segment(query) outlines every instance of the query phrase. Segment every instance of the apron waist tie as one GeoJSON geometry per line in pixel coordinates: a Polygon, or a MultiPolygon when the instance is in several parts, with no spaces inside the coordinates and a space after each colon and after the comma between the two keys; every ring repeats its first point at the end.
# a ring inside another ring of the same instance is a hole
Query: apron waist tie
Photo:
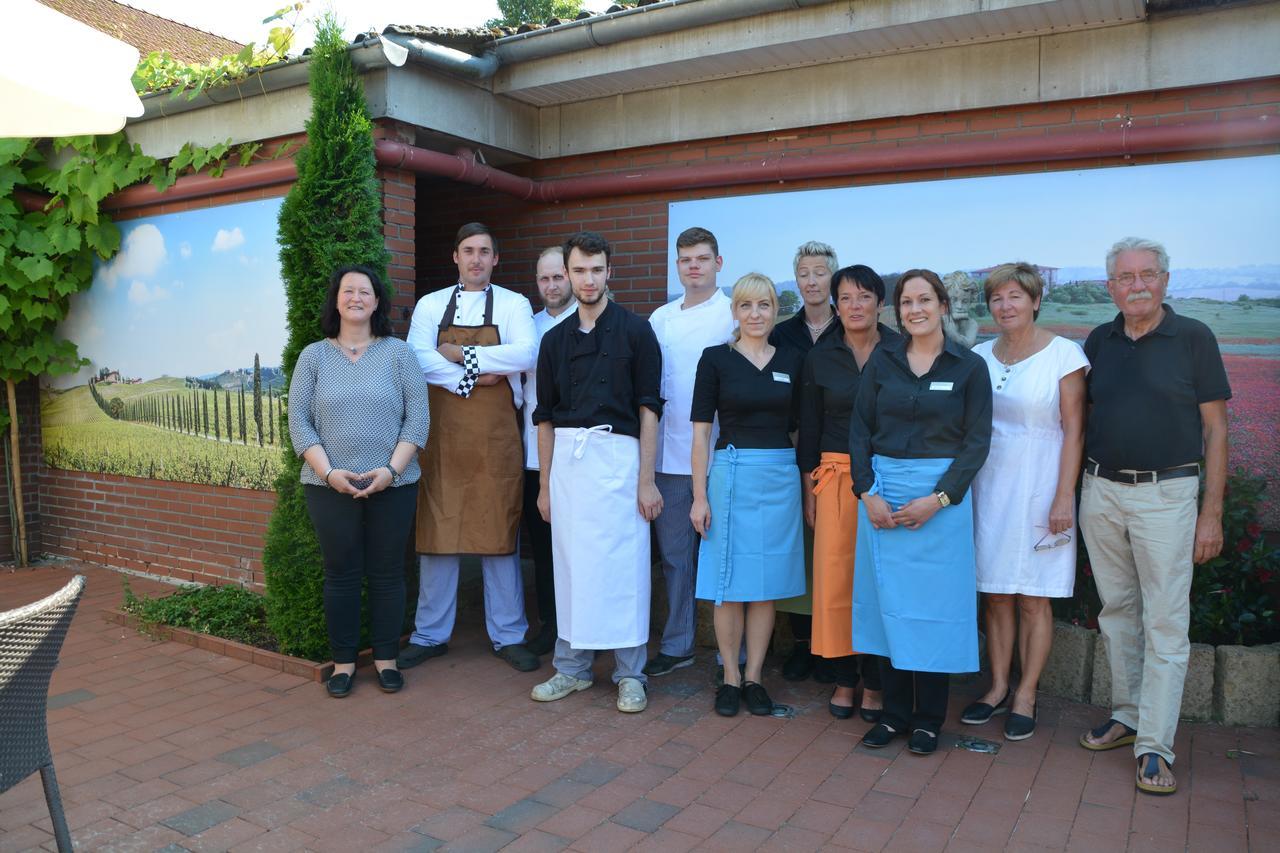
{"type": "Polygon", "coordinates": [[[588,442],[593,435],[604,433],[611,433],[613,428],[611,424],[595,425],[589,428],[578,428],[573,436],[574,442],[573,457],[576,459],[582,459],[585,453],[588,442]]]}
{"type": "MultiPolygon", "coordinates": [[[[731,578],[730,551],[732,543],[732,511],[734,488],[738,458],[737,448],[730,443],[725,449],[728,460],[728,472],[726,480],[726,494],[724,506],[724,537],[718,574],[715,605],[719,606],[723,604],[723,596],[731,578]]],[[[714,518],[712,523],[717,523],[714,518]]]]}
{"type": "Polygon", "coordinates": [[[811,472],[810,477],[815,483],[813,490],[814,495],[821,494],[840,473],[849,474],[851,465],[847,462],[839,462],[830,461],[822,463],[811,472]]]}

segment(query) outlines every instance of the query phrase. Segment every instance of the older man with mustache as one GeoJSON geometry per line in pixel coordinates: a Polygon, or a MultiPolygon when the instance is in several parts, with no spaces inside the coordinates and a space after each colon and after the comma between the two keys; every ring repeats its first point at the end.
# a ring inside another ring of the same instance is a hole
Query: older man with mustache
{"type": "Polygon", "coordinates": [[[1163,245],[1152,240],[1130,237],[1117,242],[1107,254],[1107,288],[1120,313],[1090,334],[1083,348],[1093,368],[1088,378],[1089,403],[1080,520],[1102,604],[1098,625],[1108,641],[1112,678],[1112,718],[1081,737],[1080,744],[1090,750],[1106,750],[1133,743],[1137,759],[1136,788],[1148,794],[1172,794],[1176,789],[1173,748],[1189,651],[1189,596],[1193,565],[1214,558],[1223,546],[1222,517],[1227,458],[1227,400],[1232,396],[1217,343],[1206,324],[1177,314],[1164,301],[1169,279],[1169,257],[1163,245]],[[1198,502],[1201,469],[1204,474],[1203,498],[1198,502]]]}

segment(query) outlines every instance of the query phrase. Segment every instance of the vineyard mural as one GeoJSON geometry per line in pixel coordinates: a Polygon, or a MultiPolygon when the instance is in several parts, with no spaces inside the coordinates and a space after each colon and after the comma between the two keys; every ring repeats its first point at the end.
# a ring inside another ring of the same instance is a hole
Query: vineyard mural
{"type": "MultiPolygon", "coordinates": [[[[878,270],[892,286],[897,271],[923,266],[979,284],[993,265],[1021,259],[1038,265],[1048,286],[1038,323],[1081,343],[1093,327],[1111,319],[1116,311],[1105,290],[1104,253],[1115,240],[1132,234],[1164,241],[1171,258],[1168,298],[1175,310],[1208,323],[1218,337],[1235,396],[1229,401],[1231,469],[1265,477],[1269,484],[1262,518],[1269,529],[1280,530],[1280,444],[1274,437],[1280,418],[1280,240],[1280,193],[1280,156],[1228,159],[788,192],[672,203],[669,208],[669,245],[683,229],[700,224],[715,231],[725,263],[719,282],[727,287],[747,271],[761,271],[778,282],[784,303],[799,305],[792,269],[794,248],[809,239],[832,243],[842,264],[864,263],[878,270]]],[[[979,298],[975,309],[980,341],[998,333],[979,298]]],[[[673,259],[668,278],[673,299],[680,289],[673,259]]]]}
{"type": "Polygon", "coordinates": [[[284,294],[279,272],[276,220],[281,201],[273,199],[149,217],[121,224],[122,250],[111,262],[99,265],[91,289],[76,296],[59,334],[75,342],[88,363],[78,374],[43,379],[41,407],[45,461],[52,467],[203,484],[269,490],[280,468],[280,449],[288,440],[279,427],[288,392],[279,366],[286,335],[284,294]]]}

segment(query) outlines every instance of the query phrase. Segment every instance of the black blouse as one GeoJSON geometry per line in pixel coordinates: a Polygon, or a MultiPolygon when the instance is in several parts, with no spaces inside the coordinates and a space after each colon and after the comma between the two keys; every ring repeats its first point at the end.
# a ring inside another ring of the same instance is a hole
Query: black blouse
{"type": "Polygon", "coordinates": [[[850,423],[850,453],[854,493],[862,496],[875,482],[870,456],[876,454],[897,458],[954,458],[935,489],[945,491],[951,503],[959,504],[988,454],[992,429],[992,390],[985,360],[949,339],[931,368],[920,378],[911,371],[906,354],[906,340],[902,338],[878,346],[864,367],[850,423]]]}
{"type": "MultiPolygon", "coordinates": [[[[809,333],[803,306],[799,312],[789,319],[775,325],[768,342],[776,347],[793,349],[804,357],[816,344],[809,333]]],[[[818,342],[843,336],[843,326],[834,315],[834,308],[832,319],[818,338],[818,342]]]]}
{"type": "Polygon", "coordinates": [[[780,449],[793,447],[790,434],[796,427],[802,357],[797,351],[779,346],[763,370],[759,370],[742,354],[724,344],[706,348],[698,363],[691,410],[691,422],[712,423],[718,414],[720,433],[714,449],[723,449],[731,444],[742,449],[780,449]]]}
{"type": "MultiPolygon", "coordinates": [[[[854,401],[862,375],[855,358],[841,335],[821,337],[806,357],[802,374],[797,461],[802,471],[810,471],[819,466],[822,452],[849,453],[849,427],[854,401]]],[[[888,342],[900,339],[901,334],[882,323],[877,323],[880,340],[873,352],[888,342]]]]}
{"type": "Polygon", "coordinates": [[[584,334],[580,329],[580,316],[577,311],[547,332],[541,342],[537,367],[537,405],[531,418],[536,425],[548,421],[557,427],[588,427],[609,424],[615,433],[638,438],[640,434],[640,407],[648,408],[661,417],[663,401],[660,396],[661,369],[661,351],[654,332],[647,322],[611,301],[598,318],[592,330],[584,334]]]}

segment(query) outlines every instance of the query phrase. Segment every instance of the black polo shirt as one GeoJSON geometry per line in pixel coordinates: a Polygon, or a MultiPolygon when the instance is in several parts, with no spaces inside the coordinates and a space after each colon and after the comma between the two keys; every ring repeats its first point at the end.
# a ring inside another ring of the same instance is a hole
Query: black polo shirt
{"type": "MultiPolygon", "coordinates": [[[[797,459],[802,471],[811,471],[819,465],[822,452],[849,453],[849,426],[854,401],[862,376],[853,353],[841,334],[822,337],[806,355],[802,376],[797,459]]],[[[902,338],[900,334],[882,323],[877,323],[881,341],[877,346],[902,338]]]]}
{"type": "Polygon", "coordinates": [[[1083,347],[1091,364],[1087,384],[1090,407],[1086,429],[1086,455],[1109,469],[1157,470],[1198,462],[1203,456],[1203,426],[1198,405],[1232,397],[1218,344],[1211,330],[1203,322],[1176,314],[1168,304],[1163,305],[1165,316],[1154,330],[1134,341],[1125,335],[1123,314],[1119,312],[1113,321],[1093,329],[1083,347]]]}
{"type": "Polygon", "coordinates": [[[922,458],[953,458],[951,465],[935,487],[945,492],[952,503],[959,504],[988,455],[992,429],[992,393],[987,366],[982,358],[949,339],[928,372],[919,378],[911,371],[906,354],[906,338],[881,343],[865,364],[850,423],[850,451],[854,493],[860,495],[871,489],[875,479],[870,456],[877,454],[901,459],[922,458]]]}
{"type": "Polygon", "coordinates": [[[610,300],[590,332],[582,333],[579,311],[548,331],[541,342],[537,367],[538,402],[531,419],[536,424],[550,421],[555,427],[590,427],[609,424],[615,433],[639,438],[640,432],[640,408],[645,406],[661,417],[663,401],[660,396],[661,369],[661,349],[649,323],[610,300]]]}
{"type": "MultiPolygon", "coordinates": [[[[799,312],[789,319],[775,325],[768,342],[775,347],[784,347],[796,350],[804,357],[816,343],[810,335],[802,306],[799,312]]],[[[843,334],[843,327],[834,314],[834,308],[832,318],[818,338],[819,342],[834,336],[837,337],[843,334]]]]}
{"type": "Polygon", "coordinates": [[[731,444],[740,449],[789,449],[793,446],[790,435],[796,427],[802,357],[792,349],[777,346],[770,361],[761,369],[727,344],[706,347],[698,363],[691,409],[691,421],[698,423],[713,423],[718,415],[719,433],[715,449],[724,449],[731,444]]]}

